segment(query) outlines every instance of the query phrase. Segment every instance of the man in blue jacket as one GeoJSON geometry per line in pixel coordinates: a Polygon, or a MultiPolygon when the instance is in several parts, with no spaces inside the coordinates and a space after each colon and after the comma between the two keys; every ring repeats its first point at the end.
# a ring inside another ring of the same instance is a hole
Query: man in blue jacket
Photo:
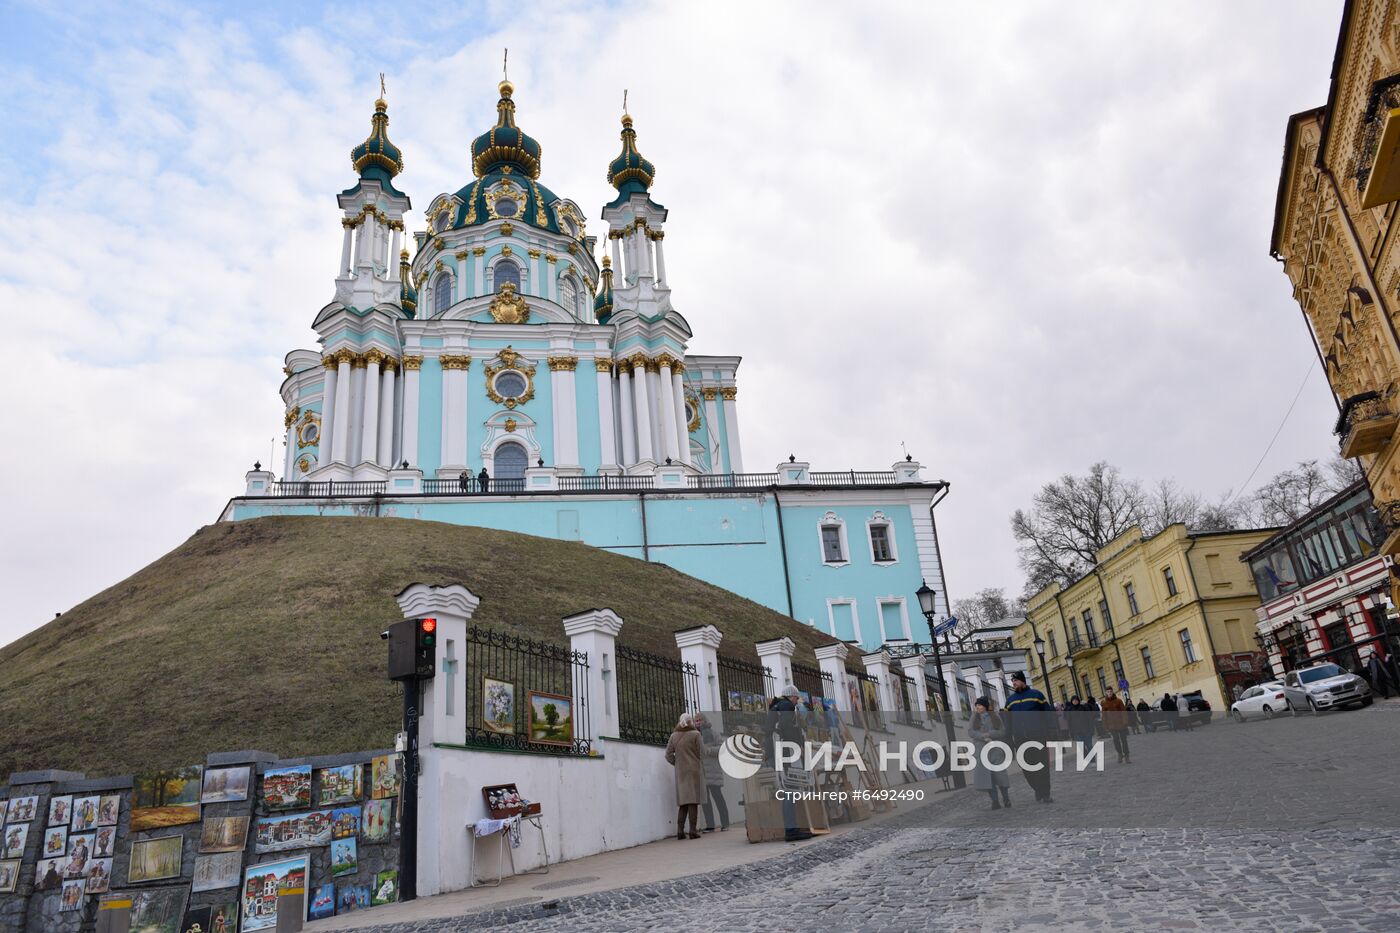
{"type": "Polygon", "coordinates": [[[1051,783],[1045,744],[1050,732],[1050,720],[1054,710],[1040,691],[1028,687],[1024,672],[1018,671],[1011,675],[1013,692],[1007,699],[1006,707],[1011,743],[1018,751],[1018,758],[1025,762],[1024,776],[1038,803],[1053,803],[1050,791],[1051,783]],[[1022,752],[1020,746],[1032,742],[1022,752]]]}

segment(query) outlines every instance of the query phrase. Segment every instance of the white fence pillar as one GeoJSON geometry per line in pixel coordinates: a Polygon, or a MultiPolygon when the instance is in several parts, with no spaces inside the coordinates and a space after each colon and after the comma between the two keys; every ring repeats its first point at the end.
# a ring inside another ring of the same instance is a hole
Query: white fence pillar
{"type": "Polygon", "coordinates": [[[901,658],[899,663],[905,676],[913,680],[915,701],[918,705],[916,710],[910,710],[914,713],[923,714],[927,713],[929,696],[925,677],[924,660],[922,656],[917,656],[901,658]]]}
{"type": "Polygon", "coordinates": [[[779,639],[755,643],[760,664],[767,667],[775,681],[773,689],[775,693],[780,692],[785,685],[793,683],[792,659],[796,646],[790,638],[785,636],[779,639]]]}
{"type": "Polygon", "coordinates": [[[893,711],[897,708],[893,698],[893,692],[894,686],[890,670],[891,664],[891,658],[887,652],[882,650],[872,654],[862,655],[862,661],[868,674],[877,679],[877,694],[879,698],[881,711],[893,711]]]}
{"type": "Polygon", "coordinates": [[[585,654],[588,658],[587,681],[574,683],[576,738],[595,740],[601,737],[618,737],[619,727],[616,674],[616,638],[624,621],[611,609],[594,609],[563,619],[564,632],[570,639],[572,650],[585,654]],[[582,727],[577,718],[577,711],[586,705],[588,712],[588,735],[581,734],[582,727]]]}
{"type": "Polygon", "coordinates": [[[952,661],[944,664],[940,673],[947,693],[948,704],[950,711],[960,711],[962,707],[958,685],[958,671],[952,661]]]}
{"type": "Polygon", "coordinates": [[[717,665],[717,650],[723,636],[719,629],[711,624],[681,630],[675,633],[675,639],[683,662],[694,664],[697,673],[698,683],[698,702],[700,711],[716,712],[724,709],[720,692],[717,665]]]}
{"type": "Polygon", "coordinates": [[[465,743],[468,716],[466,711],[467,679],[479,674],[465,669],[467,626],[481,600],[462,585],[439,586],[415,583],[401,591],[395,598],[406,619],[435,618],[437,623],[435,650],[436,676],[424,681],[419,742],[420,748],[440,743],[461,745],[465,743]]]}
{"type": "Polygon", "coordinates": [[[815,647],[814,652],[821,670],[831,677],[837,710],[841,712],[850,712],[850,697],[845,664],[849,648],[843,642],[815,647]]]}

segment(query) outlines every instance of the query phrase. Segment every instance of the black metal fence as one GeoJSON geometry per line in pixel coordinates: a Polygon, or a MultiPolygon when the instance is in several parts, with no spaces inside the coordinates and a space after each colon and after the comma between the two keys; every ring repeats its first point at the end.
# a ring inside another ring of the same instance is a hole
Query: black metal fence
{"type": "Polygon", "coordinates": [[[382,495],[386,492],[386,481],[283,481],[270,484],[268,495],[274,497],[335,498],[352,497],[364,497],[382,495]]]}
{"type": "MultiPolygon", "coordinates": [[[[466,744],[485,748],[521,750],[560,755],[589,755],[592,736],[588,705],[588,655],[565,647],[477,627],[468,627],[464,649],[466,685],[466,744]]],[[[444,686],[451,692],[450,678],[455,675],[450,643],[448,661],[437,674],[438,680],[449,679],[444,686]]]]}
{"type": "Polygon", "coordinates": [[[495,479],[489,477],[483,484],[477,476],[468,474],[457,478],[424,479],[422,483],[423,495],[475,495],[520,493],[525,491],[525,481],[523,477],[495,479]]]}
{"type": "Polygon", "coordinates": [[[923,710],[919,706],[917,684],[913,678],[906,675],[901,671],[892,671],[893,682],[903,705],[901,721],[910,724],[921,723],[923,710]]]}
{"type": "Polygon", "coordinates": [[[567,476],[558,477],[558,490],[566,492],[598,492],[648,490],[654,488],[654,476],[644,476],[608,475],[567,476]]]}
{"type": "Polygon", "coordinates": [[[793,663],[792,668],[795,686],[814,697],[833,697],[834,693],[830,675],[825,673],[818,669],[793,663]]]}
{"type": "Polygon", "coordinates": [[[764,711],[776,690],[771,673],[767,667],[757,663],[743,661],[721,654],[717,658],[718,676],[722,702],[726,710],[764,711]]]}
{"type": "Polygon", "coordinates": [[[624,645],[617,645],[615,666],[619,721],[619,737],[628,741],[665,746],[681,714],[699,712],[699,682],[695,665],[675,658],[652,654],[624,645]]]}

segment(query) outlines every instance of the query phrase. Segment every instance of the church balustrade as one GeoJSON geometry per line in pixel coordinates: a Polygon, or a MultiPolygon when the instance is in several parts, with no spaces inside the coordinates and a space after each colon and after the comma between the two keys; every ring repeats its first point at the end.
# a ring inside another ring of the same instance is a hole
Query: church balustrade
{"type": "Polygon", "coordinates": [[[868,486],[895,485],[896,479],[894,471],[851,471],[813,472],[809,473],[811,485],[818,486],[868,486]]]}
{"type": "Polygon", "coordinates": [[[268,495],[273,497],[328,498],[364,497],[384,495],[388,484],[383,481],[283,481],[269,484],[268,495]]]}

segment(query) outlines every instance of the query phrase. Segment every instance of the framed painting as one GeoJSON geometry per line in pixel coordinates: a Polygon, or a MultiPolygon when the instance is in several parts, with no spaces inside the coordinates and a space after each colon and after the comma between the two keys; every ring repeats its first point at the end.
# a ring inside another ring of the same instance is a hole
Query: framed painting
{"type": "Polygon", "coordinates": [[[391,837],[394,825],[394,800],[390,799],[370,800],[365,806],[362,825],[364,837],[367,841],[376,842],[388,841],[391,837]]]}
{"type": "Polygon", "coordinates": [[[528,695],[529,707],[529,740],[534,743],[556,745],[572,745],[574,737],[572,713],[572,697],[531,691],[528,695]]]}
{"type": "Polygon", "coordinates": [[[72,795],[62,795],[50,798],[47,825],[67,827],[71,819],[72,795]]]}
{"type": "Polygon", "coordinates": [[[310,765],[267,770],[263,776],[262,798],[265,807],[270,810],[286,810],[304,808],[311,806],[312,779],[310,765]]]}
{"type": "Polygon", "coordinates": [[[308,919],[314,920],[332,917],[335,912],[335,889],[333,883],[327,883],[315,888],[313,892],[308,892],[308,919]]]}
{"type": "Polygon", "coordinates": [[[225,852],[208,855],[200,855],[195,859],[192,892],[199,892],[237,887],[242,866],[242,852],[225,852]]]}
{"type": "Polygon", "coordinates": [[[38,813],[38,796],[33,796],[11,798],[8,802],[5,815],[5,822],[9,824],[21,822],[27,823],[33,821],[38,813]]]}
{"type": "Polygon", "coordinates": [[[307,855],[293,857],[249,866],[244,871],[241,893],[242,907],[242,921],[240,930],[244,933],[277,927],[278,890],[288,888],[306,889],[309,876],[307,855]]]}
{"type": "Polygon", "coordinates": [[[111,874],[114,860],[110,858],[96,858],[89,861],[85,876],[86,886],[86,893],[90,895],[105,893],[110,889],[111,874]]]}
{"type": "Polygon", "coordinates": [[[202,766],[195,765],[182,768],[135,775],[131,797],[130,831],[134,832],[198,822],[200,818],[200,796],[203,772],[202,766]]]}
{"type": "Polygon", "coordinates": [[[184,913],[180,928],[181,933],[208,933],[211,922],[211,906],[206,905],[198,907],[188,907],[184,913]]]}
{"type": "Polygon", "coordinates": [[[727,692],[727,702],[726,709],[729,711],[743,711],[743,696],[741,691],[731,690],[727,692]]]}
{"type": "Polygon", "coordinates": [[[334,804],[356,802],[360,796],[362,766],[358,763],[336,767],[319,769],[317,773],[319,777],[318,806],[334,804]]]}
{"type": "Polygon", "coordinates": [[[331,868],[333,877],[340,877],[357,874],[358,869],[357,844],[354,838],[332,840],[331,846],[331,868]]]}
{"type": "Polygon", "coordinates": [[[24,854],[29,828],[28,824],[19,824],[11,826],[6,826],[0,836],[3,841],[3,846],[0,846],[0,857],[7,859],[22,858],[24,854]]]}
{"type": "Polygon", "coordinates": [[[49,858],[41,858],[35,865],[35,890],[51,891],[60,889],[62,882],[61,869],[63,862],[62,858],[53,857],[49,858]]]}
{"type": "Polygon", "coordinates": [[[186,885],[166,886],[131,892],[130,933],[180,933],[180,922],[183,917],[188,893],[186,885]]]}
{"type": "Polygon", "coordinates": [[[247,800],[251,773],[248,766],[225,768],[208,768],[204,773],[200,797],[201,803],[237,802],[247,800]]]}
{"type": "Polygon", "coordinates": [[[0,893],[12,893],[16,891],[22,863],[21,858],[0,860],[0,893]]]}
{"type": "Polygon", "coordinates": [[[240,852],[245,847],[250,818],[245,816],[206,817],[202,827],[199,848],[200,853],[240,852]]]}
{"type": "Polygon", "coordinates": [[[369,888],[365,885],[349,885],[339,889],[337,896],[337,913],[342,914],[368,908],[370,904],[369,888]]]}
{"type": "Polygon", "coordinates": [[[115,853],[115,844],[117,833],[116,827],[100,826],[94,831],[93,850],[93,855],[98,858],[113,857],[115,853]]]}
{"type": "Polygon", "coordinates": [[[508,735],[515,734],[516,709],[515,704],[515,688],[513,684],[487,677],[483,679],[483,726],[489,732],[508,735]]]}
{"type": "Polygon", "coordinates": [[[385,870],[378,873],[375,879],[375,884],[371,893],[371,906],[378,906],[396,902],[398,898],[398,870],[385,870]]]}
{"type": "Polygon", "coordinates": [[[67,853],[67,829],[65,825],[61,827],[52,827],[46,830],[44,836],[40,854],[41,858],[60,858],[67,853]]]}
{"type": "Polygon", "coordinates": [[[331,810],[318,810],[309,812],[277,815],[259,818],[255,834],[255,846],[257,853],[262,854],[301,848],[330,845],[331,837],[331,810]]]}
{"type": "Polygon", "coordinates": [[[132,842],[128,870],[128,883],[135,884],[170,878],[178,878],[181,873],[184,835],[177,834],[158,838],[136,840],[132,842]]]}
{"type": "Polygon", "coordinates": [[[372,758],[372,799],[383,799],[398,796],[398,779],[396,756],[389,755],[372,758]]]}
{"type": "Polygon", "coordinates": [[[331,811],[332,839],[355,838],[360,832],[362,820],[362,807],[357,806],[353,807],[337,808],[331,811]]]}
{"type": "Polygon", "coordinates": [[[84,833],[80,834],[70,834],[68,848],[68,856],[62,872],[65,879],[83,877],[89,860],[92,856],[95,833],[84,833]]]}
{"type": "Polygon", "coordinates": [[[84,904],[85,890],[85,882],[81,879],[63,881],[60,905],[60,912],[81,910],[84,904]]]}
{"type": "Polygon", "coordinates": [[[119,819],[121,795],[114,794],[100,796],[96,826],[116,826],[119,819]]]}
{"type": "Polygon", "coordinates": [[[82,832],[93,829],[97,824],[98,814],[100,803],[100,796],[93,796],[75,797],[73,802],[70,828],[71,832],[82,832]]]}
{"type": "MultiPolygon", "coordinates": [[[[238,933],[238,903],[236,899],[218,904],[212,905],[209,933],[238,933]]],[[[237,885],[236,878],[233,887],[237,885]]]]}

